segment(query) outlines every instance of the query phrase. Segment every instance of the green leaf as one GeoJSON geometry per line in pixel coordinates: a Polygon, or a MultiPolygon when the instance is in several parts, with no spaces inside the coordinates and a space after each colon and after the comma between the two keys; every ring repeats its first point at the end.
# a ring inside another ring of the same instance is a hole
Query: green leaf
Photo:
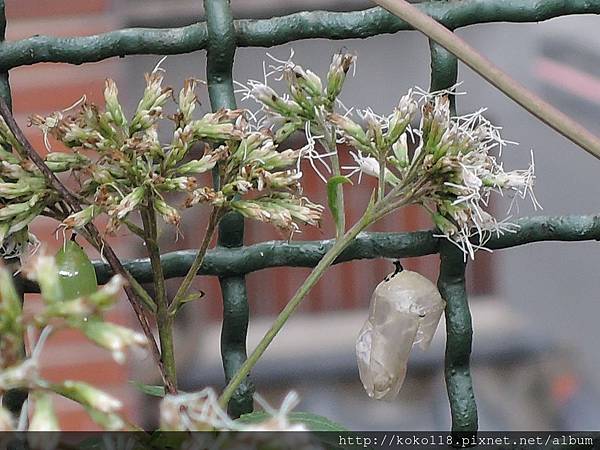
{"type": "Polygon", "coordinates": [[[69,240],[59,251],[55,257],[59,275],[59,282],[64,295],[64,300],[70,300],[91,294],[97,291],[98,287],[96,275],[94,268],[89,258],[82,248],[75,241],[69,240]]]}
{"type": "MultiPolygon", "coordinates": [[[[291,423],[297,423],[305,425],[310,431],[336,431],[349,431],[341,425],[325,417],[315,414],[307,412],[292,412],[287,415],[291,423]]],[[[257,424],[268,420],[271,416],[267,413],[263,411],[257,411],[250,413],[244,414],[235,421],[244,424],[257,424]]]]}
{"type": "Polygon", "coordinates": [[[327,182],[327,187],[328,205],[334,219],[336,225],[336,229],[338,229],[341,223],[340,216],[343,212],[339,210],[338,205],[338,187],[339,185],[348,183],[352,184],[352,182],[347,176],[338,175],[330,178],[327,182]]]}
{"type": "Polygon", "coordinates": [[[145,394],[156,397],[165,397],[165,391],[164,386],[160,385],[150,385],[134,380],[129,382],[134,386],[140,391],[145,394]]]}

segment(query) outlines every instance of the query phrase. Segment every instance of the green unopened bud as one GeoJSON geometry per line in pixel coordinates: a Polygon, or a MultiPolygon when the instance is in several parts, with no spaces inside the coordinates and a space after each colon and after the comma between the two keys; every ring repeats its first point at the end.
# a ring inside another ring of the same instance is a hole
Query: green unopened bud
{"type": "Polygon", "coordinates": [[[86,207],[80,211],[72,214],[63,220],[62,224],[65,228],[70,229],[74,228],[79,229],[83,228],[88,224],[94,219],[96,215],[100,213],[100,208],[94,205],[91,205],[86,207]]]}
{"type": "Polygon", "coordinates": [[[179,99],[178,103],[179,107],[179,114],[177,117],[179,121],[179,127],[183,126],[191,121],[193,113],[195,109],[197,101],[195,91],[198,82],[194,79],[187,79],[184,81],[184,85],[179,94],[179,99]]]}
{"type": "MultiPolygon", "coordinates": [[[[58,419],[52,401],[51,394],[41,391],[37,391],[32,394],[35,408],[29,424],[29,431],[44,431],[48,432],[55,431],[60,431],[58,419]]],[[[48,435],[44,435],[42,439],[35,439],[43,436],[34,433],[28,436],[29,444],[35,448],[49,449],[55,447],[53,446],[44,445],[45,442],[50,443],[48,440],[48,435]]],[[[51,436],[49,440],[53,440],[51,436]]]]}
{"type": "Polygon", "coordinates": [[[406,134],[402,134],[398,140],[392,144],[392,150],[394,154],[397,164],[399,168],[406,168],[409,164],[408,151],[407,138],[406,134]]]}
{"type": "Polygon", "coordinates": [[[118,100],[118,90],[115,82],[111,79],[107,79],[105,83],[105,87],[104,92],[106,112],[109,114],[109,118],[112,123],[119,127],[124,127],[127,122],[121,106],[118,100]]]}
{"type": "Polygon", "coordinates": [[[302,109],[300,105],[294,101],[285,99],[281,97],[270,87],[264,84],[257,84],[252,87],[251,92],[253,97],[260,102],[276,113],[284,117],[291,117],[299,115],[302,113],[302,109]]]}
{"type": "Polygon", "coordinates": [[[403,134],[413,118],[417,111],[417,105],[415,100],[411,98],[410,94],[404,97],[403,97],[398,107],[394,111],[389,121],[388,129],[385,136],[386,142],[390,145],[394,144],[403,134]]]}
{"type": "Polygon", "coordinates": [[[89,339],[98,345],[112,352],[112,355],[116,362],[122,364],[125,360],[125,350],[132,347],[145,347],[148,343],[145,336],[128,328],[96,319],[91,319],[87,321],[81,322],[78,326],[89,339]]]}
{"type": "Polygon", "coordinates": [[[155,209],[161,216],[166,223],[174,225],[179,225],[181,221],[181,216],[179,212],[173,207],[169,205],[161,198],[157,197],[154,202],[155,209]]]}
{"type": "Polygon", "coordinates": [[[327,76],[327,87],[326,91],[328,99],[332,104],[340,93],[348,71],[351,66],[356,59],[356,56],[346,53],[336,53],[333,57],[327,76]]]}
{"type": "Polygon", "coordinates": [[[49,303],[62,301],[64,297],[57,266],[53,257],[40,253],[28,261],[23,267],[23,274],[29,279],[38,283],[42,295],[45,301],[49,303]]]}
{"type": "Polygon", "coordinates": [[[52,385],[53,390],[63,396],[92,409],[105,413],[114,413],[122,408],[122,402],[103,391],[92,386],[84,382],[68,380],[61,383],[52,385]]]}
{"type": "Polygon", "coordinates": [[[357,149],[371,152],[372,150],[370,141],[367,135],[362,128],[362,127],[350,119],[338,114],[331,114],[329,117],[329,121],[336,126],[339,131],[344,137],[350,141],[350,144],[354,145],[357,149]]]}
{"type": "Polygon", "coordinates": [[[309,70],[304,70],[300,65],[294,65],[285,69],[284,75],[290,85],[298,88],[310,96],[311,98],[316,99],[322,95],[322,83],[320,79],[316,74],[309,70]]]}
{"type": "Polygon", "coordinates": [[[170,192],[177,191],[191,191],[195,189],[197,185],[197,180],[193,177],[187,177],[183,176],[183,177],[170,178],[166,179],[156,186],[159,190],[164,191],[170,192]]]}
{"type": "Polygon", "coordinates": [[[83,155],[77,152],[71,153],[51,152],[46,155],[45,161],[47,166],[54,172],[63,172],[68,170],[79,169],[86,167],[91,164],[90,159],[83,155]]]}
{"type": "Polygon", "coordinates": [[[46,181],[42,178],[28,176],[20,179],[16,182],[10,182],[0,183],[0,197],[8,199],[13,199],[38,193],[46,188],[46,181]]]}
{"type": "Polygon", "coordinates": [[[443,234],[448,236],[452,236],[458,232],[457,226],[451,221],[439,213],[434,213],[436,214],[431,215],[435,225],[443,234]]]}
{"type": "Polygon", "coordinates": [[[118,414],[114,413],[106,413],[93,409],[89,407],[84,407],[92,420],[100,426],[103,430],[110,431],[122,431],[126,429],[126,423],[118,414]]]}
{"type": "Polygon", "coordinates": [[[87,297],[87,300],[92,303],[98,308],[104,310],[110,308],[118,299],[118,295],[125,284],[125,279],[120,275],[115,275],[104,285],[95,292],[91,294],[87,297]]]}
{"type": "Polygon", "coordinates": [[[207,153],[199,160],[193,160],[188,162],[181,165],[176,168],[177,173],[182,175],[195,174],[199,174],[207,172],[213,169],[218,161],[222,159],[224,153],[216,151],[207,153]]]}
{"type": "Polygon", "coordinates": [[[117,219],[121,220],[125,217],[132,211],[141,203],[144,198],[145,190],[143,186],[138,186],[130,193],[123,198],[120,202],[111,212],[112,214],[116,214],[117,219]]]}
{"type": "Polygon", "coordinates": [[[5,391],[11,389],[22,388],[31,386],[38,376],[37,366],[34,360],[30,359],[26,359],[26,360],[17,365],[5,368],[0,372],[0,390],[5,391]]]}
{"type": "Polygon", "coordinates": [[[9,178],[17,180],[23,177],[28,177],[32,175],[27,171],[18,163],[11,163],[7,161],[0,161],[0,176],[9,178]]]}
{"type": "Polygon", "coordinates": [[[282,126],[278,127],[275,132],[274,140],[276,143],[280,143],[284,141],[294,133],[302,128],[304,122],[301,120],[294,120],[285,122],[282,126]]]}
{"type": "Polygon", "coordinates": [[[172,93],[172,88],[162,88],[163,76],[159,71],[146,75],[146,87],[143,96],[138,105],[135,113],[130,125],[130,134],[146,129],[153,125],[162,113],[162,108],[172,93]]]}
{"type": "Polygon", "coordinates": [[[223,141],[232,139],[237,140],[241,139],[243,135],[242,131],[238,129],[231,123],[212,123],[208,120],[201,119],[190,122],[190,127],[196,139],[208,139],[218,141],[223,141]]]}

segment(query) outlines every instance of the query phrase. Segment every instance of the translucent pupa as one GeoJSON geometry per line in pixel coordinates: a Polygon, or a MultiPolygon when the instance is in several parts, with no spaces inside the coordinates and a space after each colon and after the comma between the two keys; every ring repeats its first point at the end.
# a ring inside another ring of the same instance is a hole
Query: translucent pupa
{"type": "Polygon", "coordinates": [[[419,273],[403,270],[389,275],[376,287],[371,299],[368,318],[360,331],[356,344],[356,352],[360,377],[367,394],[373,398],[390,400],[397,396],[405,378],[410,351],[417,343],[421,349],[425,350],[429,347],[445,307],[445,303],[435,285],[419,273]]]}

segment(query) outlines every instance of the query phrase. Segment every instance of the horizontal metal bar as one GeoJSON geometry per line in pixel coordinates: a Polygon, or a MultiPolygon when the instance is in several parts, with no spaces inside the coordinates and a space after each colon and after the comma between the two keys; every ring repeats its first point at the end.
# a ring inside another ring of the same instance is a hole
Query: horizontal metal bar
{"type": "MultiPolygon", "coordinates": [[[[237,248],[225,248],[221,247],[208,251],[199,274],[225,276],[240,275],[272,267],[314,267],[326,252],[333,244],[334,240],[322,240],[318,241],[270,241],[237,248]]],[[[486,247],[494,250],[507,248],[542,241],[573,241],[600,240],[600,216],[575,216],[553,217],[538,216],[520,219],[514,222],[521,227],[517,232],[493,237],[486,243],[486,247]]],[[[437,253],[439,248],[439,238],[435,238],[433,231],[418,231],[409,233],[400,233],[366,232],[360,234],[350,247],[336,260],[336,264],[348,261],[361,259],[417,257],[437,253]]],[[[165,278],[184,277],[194,258],[196,250],[182,250],[161,255],[165,278]]],[[[149,282],[153,279],[149,260],[144,258],[124,262],[124,265],[139,282],[149,282]]],[[[105,283],[113,275],[106,263],[94,261],[99,283],[105,283]]],[[[38,292],[39,288],[32,281],[25,281],[25,292],[38,292]]]]}
{"type": "MultiPolygon", "coordinates": [[[[184,27],[164,29],[154,28],[132,28],[83,37],[56,37],[39,35],[17,41],[8,41],[0,44],[0,71],[41,62],[61,62],[75,64],[98,61],[112,57],[139,54],[180,54],[206,49],[208,37],[206,24],[201,22],[184,27]]],[[[268,47],[302,39],[318,38],[339,39],[363,38],[412,29],[408,24],[378,6],[364,11],[344,12],[317,11],[296,13],[285,16],[256,20],[243,19],[234,21],[237,45],[241,47],[257,46],[268,47]]],[[[463,0],[459,2],[444,2],[434,1],[421,4],[417,6],[450,29],[481,23],[498,22],[537,22],[564,15],[579,14],[600,14],[600,0],[544,0],[463,0]]]]}

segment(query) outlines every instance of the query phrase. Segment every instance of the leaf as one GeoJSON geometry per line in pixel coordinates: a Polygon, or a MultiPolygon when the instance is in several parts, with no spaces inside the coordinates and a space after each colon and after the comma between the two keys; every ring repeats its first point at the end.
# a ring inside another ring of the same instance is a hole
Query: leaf
{"type": "MultiPolygon", "coordinates": [[[[297,423],[305,425],[310,431],[331,431],[329,432],[349,431],[341,425],[325,417],[315,414],[307,412],[292,412],[287,415],[291,423],[297,423]]],[[[263,411],[255,411],[255,412],[244,414],[237,419],[236,422],[244,424],[257,424],[267,420],[272,417],[267,413],[263,411]]]]}
{"type": "Polygon", "coordinates": [[[338,175],[330,178],[327,182],[327,187],[328,205],[334,219],[336,225],[336,229],[338,229],[341,223],[340,216],[343,212],[339,210],[338,205],[338,187],[339,185],[348,183],[352,184],[352,182],[347,176],[338,175]]]}
{"type": "Polygon", "coordinates": [[[131,380],[130,383],[134,386],[141,392],[148,395],[156,397],[165,397],[165,391],[164,386],[160,385],[149,385],[135,380],[131,380]]]}
{"type": "Polygon", "coordinates": [[[64,300],[70,300],[91,294],[97,291],[98,287],[96,275],[94,268],[89,258],[82,248],[73,240],[69,240],[59,251],[55,257],[59,275],[59,280],[64,296],[64,300]]]}

